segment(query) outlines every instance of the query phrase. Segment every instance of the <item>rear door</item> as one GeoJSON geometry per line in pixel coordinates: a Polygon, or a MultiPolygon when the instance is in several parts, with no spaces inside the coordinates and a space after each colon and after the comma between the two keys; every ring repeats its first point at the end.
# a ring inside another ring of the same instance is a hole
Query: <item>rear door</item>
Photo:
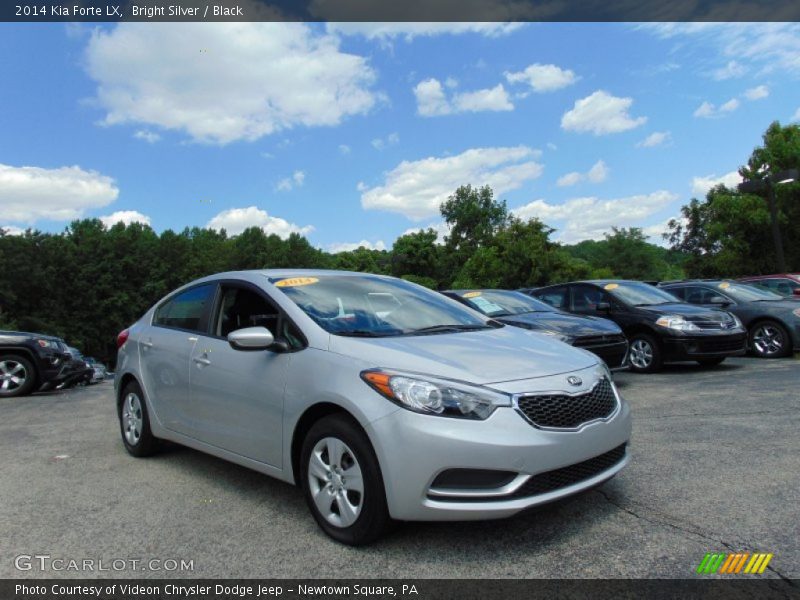
{"type": "Polygon", "coordinates": [[[304,344],[298,331],[262,290],[245,282],[221,281],[208,335],[202,335],[192,351],[190,373],[191,401],[193,414],[191,435],[201,441],[251,459],[278,467],[282,465],[282,432],[283,402],[287,371],[293,352],[303,348],[304,344]],[[262,325],[270,330],[275,339],[287,343],[288,351],[234,349],[225,337],[236,329],[262,325]]]}
{"type": "Polygon", "coordinates": [[[192,287],[169,298],[156,309],[151,325],[146,328],[139,337],[139,347],[143,384],[159,421],[168,428],[181,433],[189,432],[192,413],[189,403],[190,390],[189,386],[190,356],[200,334],[206,331],[209,313],[216,284],[209,283],[192,287]]]}

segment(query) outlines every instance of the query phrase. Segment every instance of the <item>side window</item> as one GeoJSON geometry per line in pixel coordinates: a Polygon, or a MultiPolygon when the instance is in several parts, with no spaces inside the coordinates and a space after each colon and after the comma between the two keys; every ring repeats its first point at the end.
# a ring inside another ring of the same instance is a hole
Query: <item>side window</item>
{"type": "Polygon", "coordinates": [[[276,307],[259,294],[249,289],[232,286],[222,286],[222,290],[220,306],[215,323],[214,332],[217,336],[226,337],[230,332],[247,327],[263,326],[276,336],[278,332],[277,327],[279,312],[276,307]]]}
{"type": "Polygon", "coordinates": [[[573,287],[573,310],[581,312],[595,312],[599,303],[604,302],[611,303],[611,297],[601,290],[594,287],[583,285],[573,287]]]}
{"type": "Polygon", "coordinates": [[[302,335],[294,324],[266,297],[250,289],[233,285],[222,285],[219,306],[214,323],[213,333],[219,337],[226,337],[231,332],[241,328],[260,326],[264,327],[272,333],[276,340],[284,340],[292,350],[304,347],[305,343],[302,335]]]}
{"type": "Polygon", "coordinates": [[[710,297],[708,293],[705,289],[698,287],[683,288],[683,297],[688,303],[697,304],[702,304],[707,302],[706,298],[710,297]]]}
{"type": "Polygon", "coordinates": [[[677,297],[682,300],[686,301],[687,296],[686,292],[687,292],[686,288],[667,288],[663,290],[677,297]]]}
{"type": "Polygon", "coordinates": [[[157,309],[154,316],[153,325],[202,332],[203,326],[203,315],[212,297],[215,286],[211,284],[206,284],[189,289],[173,297],[157,309]]]}
{"type": "Polygon", "coordinates": [[[567,310],[568,308],[566,300],[567,296],[567,288],[562,287],[544,291],[537,294],[536,297],[550,305],[556,308],[567,310]]]}

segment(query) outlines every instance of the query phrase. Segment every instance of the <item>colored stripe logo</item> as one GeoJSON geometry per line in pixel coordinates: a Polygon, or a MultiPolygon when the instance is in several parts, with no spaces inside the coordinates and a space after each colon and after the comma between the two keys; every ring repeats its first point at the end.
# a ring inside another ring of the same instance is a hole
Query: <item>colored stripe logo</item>
{"type": "Polygon", "coordinates": [[[773,553],[706,553],[696,570],[696,574],[763,574],[767,568],[770,562],[773,557],[773,553]]]}

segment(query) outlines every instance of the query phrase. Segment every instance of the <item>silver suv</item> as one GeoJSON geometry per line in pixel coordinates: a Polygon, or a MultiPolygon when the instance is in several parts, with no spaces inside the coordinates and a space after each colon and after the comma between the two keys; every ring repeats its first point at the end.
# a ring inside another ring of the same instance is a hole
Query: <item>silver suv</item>
{"type": "Polygon", "coordinates": [[[504,325],[435,292],[403,280],[369,274],[330,271],[266,270],[223,273],[197,280],[171,293],[120,335],[115,385],[123,443],[130,454],[143,457],[157,451],[159,439],[171,440],[301,486],[313,516],[325,532],[338,541],[357,546],[378,538],[391,520],[459,520],[499,518],[588,489],[614,476],[626,465],[631,423],[628,405],[620,397],[606,366],[592,354],[537,333],[504,325]]]}

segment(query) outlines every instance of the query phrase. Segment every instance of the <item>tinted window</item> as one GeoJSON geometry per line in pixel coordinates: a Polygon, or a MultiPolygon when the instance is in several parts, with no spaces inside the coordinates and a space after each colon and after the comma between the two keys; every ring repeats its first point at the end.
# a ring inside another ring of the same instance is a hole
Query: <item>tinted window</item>
{"type": "Polygon", "coordinates": [[[207,284],[192,288],[173,297],[157,309],[153,323],[155,325],[201,332],[202,316],[211,297],[214,289],[214,284],[207,284]]]}
{"type": "Polygon", "coordinates": [[[556,308],[566,308],[567,288],[557,288],[541,291],[537,295],[540,299],[546,303],[556,308]]]}
{"type": "Polygon", "coordinates": [[[596,287],[582,285],[573,287],[573,310],[580,311],[596,311],[598,304],[603,302],[610,303],[610,297],[604,292],[596,287]]]}

